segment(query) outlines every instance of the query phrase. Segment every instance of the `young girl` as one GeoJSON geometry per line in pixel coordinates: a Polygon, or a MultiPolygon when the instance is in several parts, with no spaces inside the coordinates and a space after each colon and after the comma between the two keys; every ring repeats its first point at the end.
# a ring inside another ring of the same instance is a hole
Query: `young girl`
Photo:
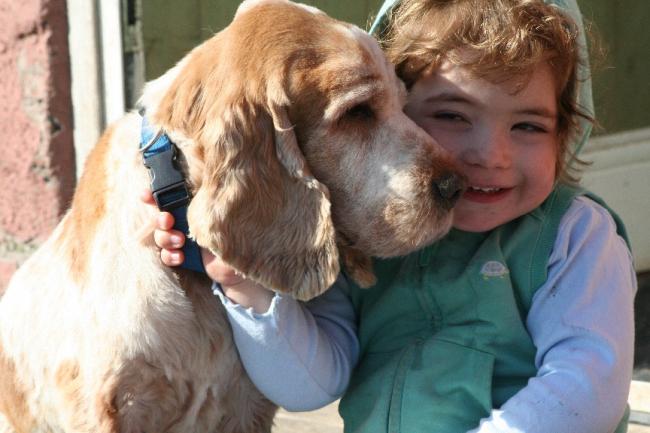
{"type": "MultiPolygon", "coordinates": [[[[633,299],[637,286],[631,258],[619,220],[595,197],[572,186],[571,163],[576,146],[588,136],[589,113],[577,102],[581,45],[577,23],[558,8],[535,0],[407,0],[381,8],[391,18],[382,34],[387,52],[411,92],[404,111],[452,154],[470,186],[455,207],[454,228],[442,241],[402,258],[375,261],[378,284],[364,291],[347,282],[344,276],[322,296],[304,304],[269,291],[236,275],[232,270],[204,251],[205,270],[216,281],[215,292],[226,306],[243,363],[258,388],[280,406],[293,410],[309,410],[335,400],[348,386],[340,405],[346,432],[475,432],[606,433],[626,431],[626,402],[632,370],[633,334],[633,299]]],[[[182,234],[170,230],[171,216],[163,214],[155,237],[167,265],[181,262],[182,234]]],[[[576,4],[556,2],[579,16],[576,4]]]]}

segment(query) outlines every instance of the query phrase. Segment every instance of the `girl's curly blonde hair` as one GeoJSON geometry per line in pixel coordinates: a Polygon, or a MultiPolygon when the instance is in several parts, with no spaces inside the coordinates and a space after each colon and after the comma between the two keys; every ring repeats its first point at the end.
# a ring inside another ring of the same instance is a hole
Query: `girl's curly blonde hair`
{"type": "Polygon", "coordinates": [[[580,59],[579,29],[573,19],[556,6],[548,5],[541,0],[402,0],[389,18],[388,25],[380,37],[380,41],[399,75],[409,88],[421,77],[436,70],[444,59],[465,67],[478,77],[497,83],[528,75],[542,62],[546,62],[554,73],[558,106],[558,157],[556,174],[559,180],[577,182],[577,167],[583,164],[573,153],[569,145],[581,133],[580,118],[593,124],[594,120],[578,103],[579,78],[577,67],[588,59],[580,59]]]}

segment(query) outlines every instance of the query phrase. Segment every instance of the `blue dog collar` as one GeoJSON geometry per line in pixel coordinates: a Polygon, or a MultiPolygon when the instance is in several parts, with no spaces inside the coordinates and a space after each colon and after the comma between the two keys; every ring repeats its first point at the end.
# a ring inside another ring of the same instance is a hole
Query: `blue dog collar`
{"type": "Polygon", "coordinates": [[[173,228],[182,232],[187,236],[183,249],[185,259],[181,267],[195,271],[205,273],[199,247],[189,236],[189,227],[187,219],[187,209],[191,199],[191,195],[187,187],[184,176],[177,164],[177,147],[162,130],[156,131],[148,122],[146,117],[142,112],[142,122],[140,148],[143,154],[143,162],[149,171],[153,196],[160,210],[169,212],[174,216],[175,222],[173,228]]]}

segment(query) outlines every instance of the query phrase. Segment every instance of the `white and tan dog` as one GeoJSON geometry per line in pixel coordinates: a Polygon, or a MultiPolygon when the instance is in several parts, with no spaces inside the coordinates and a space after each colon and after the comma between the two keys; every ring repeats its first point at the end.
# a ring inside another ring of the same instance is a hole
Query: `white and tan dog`
{"type": "MultiPolygon", "coordinates": [[[[152,125],[163,129],[180,147],[183,167],[194,197],[187,213],[192,237],[250,278],[304,300],[320,294],[333,283],[339,271],[339,258],[348,274],[363,287],[374,283],[369,257],[401,255],[435,240],[451,227],[451,209],[458,187],[451,167],[437,144],[402,113],[406,92],[375,42],[361,30],[330,18],[315,9],[280,0],[250,0],[241,5],[232,25],[189,53],[178,65],[146,87],[142,101],[152,125]]],[[[254,388],[240,364],[226,317],[205,276],[189,271],[173,270],[162,265],[151,235],[138,235],[156,211],[140,202],[137,194],[150,183],[139,149],[141,117],[132,112],[109,128],[89,156],[71,208],[49,239],[16,273],[0,304],[0,431],[15,432],[249,433],[270,432],[275,407],[254,388]]]]}

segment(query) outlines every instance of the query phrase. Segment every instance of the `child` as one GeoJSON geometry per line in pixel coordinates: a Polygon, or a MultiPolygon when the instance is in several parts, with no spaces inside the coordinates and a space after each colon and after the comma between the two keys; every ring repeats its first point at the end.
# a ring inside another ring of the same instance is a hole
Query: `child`
{"type": "MultiPolygon", "coordinates": [[[[357,363],[340,406],[346,432],[481,432],[606,433],[626,431],[626,402],[632,368],[633,334],[633,301],[636,285],[631,256],[617,218],[596,198],[572,186],[572,144],[585,139],[589,130],[579,119],[591,119],[577,102],[580,43],[575,22],[556,7],[534,0],[404,0],[394,8],[385,32],[387,52],[411,92],[404,111],[453,155],[461,172],[468,178],[469,187],[455,208],[454,229],[442,241],[402,258],[375,261],[378,284],[364,291],[348,283],[344,276],[323,295],[304,305],[238,277],[232,270],[204,252],[207,273],[222,285],[214,290],[226,306],[243,363],[254,382],[267,397],[290,410],[308,410],[335,400],[345,389],[352,366],[357,363]]],[[[170,215],[163,215],[155,241],[168,250],[182,245],[182,235],[169,231],[170,215]]],[[[163,251],[163,261],[176,265],[182,258],[178,251],[163,251]]]]}

